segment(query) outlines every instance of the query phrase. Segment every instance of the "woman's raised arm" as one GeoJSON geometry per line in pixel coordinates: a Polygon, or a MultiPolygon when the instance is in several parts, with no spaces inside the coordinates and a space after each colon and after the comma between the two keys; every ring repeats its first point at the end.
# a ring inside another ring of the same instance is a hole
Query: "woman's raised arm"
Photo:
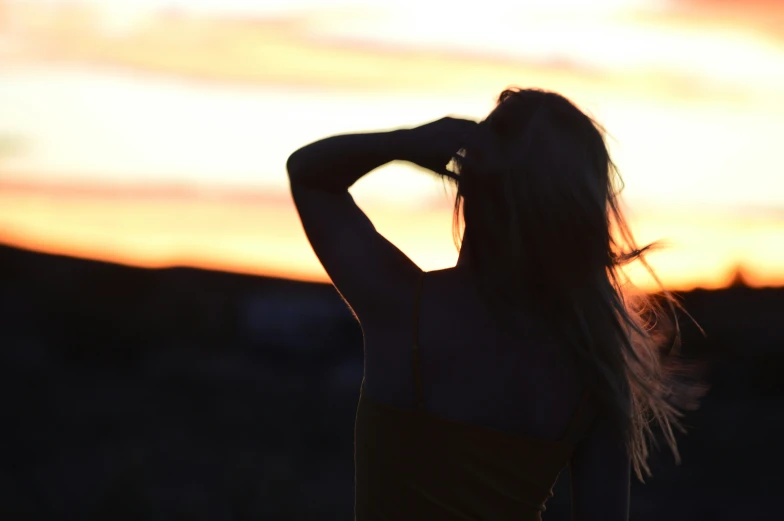
{"type": "Polygon", "coordinates": [[[292,196],[308,239],[314,251],[338,290],[360,319],[368,314],[393,312],[398,304],[407,305],[421,269],[376,230],[369,219],[355,203],[348,191],[349,187],[365,174],[393,160],[406,160],[445,175],[446,164],[462,146],[469,130],[477,127],[475,122],[453,118],[443,118],[416,128],[370,133],[337,135],[320,140],[300,148],[288,157],[287,166],[292,196]]]}

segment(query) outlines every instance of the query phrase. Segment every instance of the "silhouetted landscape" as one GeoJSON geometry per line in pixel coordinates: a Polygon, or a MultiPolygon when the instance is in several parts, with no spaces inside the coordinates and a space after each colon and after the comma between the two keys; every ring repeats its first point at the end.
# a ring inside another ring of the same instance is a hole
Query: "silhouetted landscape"
{"type": "MultiPolygon", "coordinates": [[[[332,286],[182,268],[148,270],[0,247],[0,358],[3,422],[0,431],[0,520],[270,520],[351,519],[353,510],[353,424],[362,372],[362,331],[332,286]]],[[[697,290],[683,294],[683,304],[708,333],[703,339],[696,327],[684,321],[685,353],[709,362],[711,389],[701,409],[686,416],[689,434],[679,437],[683,462],[678,467],[666,451],[654,456],[653,475],[645,485],[633,483],[631,520],[696,520],[779,519],[779,496],[784,487],[782,439],[784,435],[784,289],[753,289],[739,285],[719,291],[697,290]]],[[[548,521],[569,519],[568,471],[563,473],[544,517],[548,521]]]]}

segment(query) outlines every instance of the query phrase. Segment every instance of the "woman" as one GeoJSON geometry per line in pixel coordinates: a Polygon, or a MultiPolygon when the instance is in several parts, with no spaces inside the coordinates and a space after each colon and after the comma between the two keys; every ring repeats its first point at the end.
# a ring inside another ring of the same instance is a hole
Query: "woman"
{"type": "Polygon", "coordinates": [[[601,128],[563,96],[539,90],[506,89],[496,107],[482,123],[448,117],[416,128],[328,137],[293,152],[287,164],[293,197],[310,243],[333,282],[362,325],[365,342],[365,368],[355,424],[355,516],[357,520],[539,520],[559,472],[569,465],[574,519],[627,520],[631,468],[641,480],[645,472],[652,424],[659,427],[677,458],[673,429],[682,409],[694,405],[695,394],[674,380],[671,361],[661,350],[677,341],[677,331],[668,337],[651,324],[664,324],[662,308],[653,301],[630,296],[618,268],[642,255],[625,226],[616,197],[617,174],[608,153],[601,128]],[[455,225],[465,224],[456,266],[426,273],[376,231],[347,190],[363,175],[392,160],[409,161],[456,182],[455,225]]]}

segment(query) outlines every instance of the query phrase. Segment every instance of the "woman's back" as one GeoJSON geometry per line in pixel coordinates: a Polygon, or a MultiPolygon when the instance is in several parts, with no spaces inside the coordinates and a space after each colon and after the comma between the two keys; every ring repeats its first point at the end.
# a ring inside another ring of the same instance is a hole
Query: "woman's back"
{"type": "MultiPolygon", "coordinates": [[[[421,372],[425,410],[440,417],[515,434],[550,440],[558,439],[571,419],[583,391],[578,374],[573,365],[559,355],[558,337],[533,316],[520,316],[514,332],[501,331],[479,294],[471,271],[457,267],[423,274],[417,321],[421,372]]],[[[412,371],[412,353],[415,302],[412,294],[409,310],[380,310],[379,315],[365,318],[362,323],[366,346],[365,391],[376,402],[407,408],[415,407],[415,386],[412,371]]]]}
{"type": "MultiPolygon", "coordinates": [[[[596,414],[589,392],[583,390],[575,407],[566,417],[547,408],[558,402],[551,398],[565,393],[550,382],[568,378],[563,366],[541,346],[525,349],[525,344],[538,344],[534,329],[522,321],[519,333],[499,333],[492,324],[477,306],[455,304],[458,298],[467,303],[476,301],[470,277],[462,270],[454,269],[430,274],[435,283],[432,289],[431,308],[441,320],[431,334],[435,345],[453,344],[433,351],[425,358],[422,339],[425,295],[423,291],[425,272],[419,275],[411,304],[411,328],[383,327],[380,315],[377,329],[368,327],[365,352],[389,356],[369,356],[359,401],[355,427],[356,520],[425,518],[435,521],[448,521],[465,519],[540,520],[559,472],[567,466],[579,441],[586,437],[596,414]],[[370,374],[383,375],[381,390],[390,396],[387,401],[369,395],[366,390],[370,374]],[[456,318],[464,326],[449,334],[440,333],[456,318]],[[406,332],[408,328],[410,346],[407,357],[399,357],[406,332]],[[515,378],[515,370],[526,366],[522,378],[515,378]],[[432,368],[430,381],[424,378],[428,367],[432,368]],[[378,338],[382,345],[371,345],[371,338],[378,338]],[[546,386],[544,400],[538,397],[546,386]],[[557,423],[558,433],[550,434],[557,423]]],[[[391,312],[386,316],[400,318],[400,313],[391,312]]]]}

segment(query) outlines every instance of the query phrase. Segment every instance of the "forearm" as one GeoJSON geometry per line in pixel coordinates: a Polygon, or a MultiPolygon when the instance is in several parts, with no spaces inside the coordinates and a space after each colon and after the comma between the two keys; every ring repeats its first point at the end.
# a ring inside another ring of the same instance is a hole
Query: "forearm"
{"type": "Polygon", "coordinates": [[[287,162],[287,169],[291,185],[333,192],[345,191],[365,174],[395,159],[403,159],[404,151],[404,130],[395,131],[338,135],[319,140],[303,147],[292,153],[287,162]]]}

